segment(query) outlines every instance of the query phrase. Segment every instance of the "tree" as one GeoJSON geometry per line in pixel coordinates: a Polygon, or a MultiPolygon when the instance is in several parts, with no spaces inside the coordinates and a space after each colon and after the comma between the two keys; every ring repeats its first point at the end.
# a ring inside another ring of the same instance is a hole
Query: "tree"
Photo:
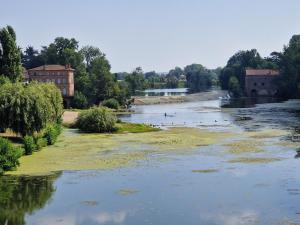
{"type": "Polygon", "coordinates": [[[191,92],[196,92],[206,90],[206,89],[211,87],[212,85],[212,75],[211,71],[207,69],[203,66],[200,64],[193,64],[189,65],[184,68],[184,72],[186,76],[187,82],[187,86],[191,92]]]}
{"type": "Polygon", "coordinates": [[[37,67],[45,64],[44,60],[43,59],[39,54],[39,51],[35,49],[31,46],[28,46],[22,55],[22,65],[27,69],[29,69],[37,67]]]}
{"type": "Polygon", "coordinates": [[[72,107],[80,109],[84,109],[88,107],[89,104],[86,96],[80,92],[79,91],[75,91],[73,100],[72,105],[72,107]]]}
{"type": "Polygon", "coordinates": [[[232,56],[228,61],[227,64],[222,70],[219,77],[220,82],[222,89],[228,89],[231,91],[229,87],[229,83],[231,76],[237,77],[242,93],[245,87],[245,82],[246,68],[259,69],[275,69],[276,65],[269,59],[263,59],[257,51],[256,49],[250,49],[252,50],[240,51],[239,51],[232,56]]]}
{"type": "Polygon", "coordinates": [[[22,79],[21,53],[20,48],[17,46],[16,41],[16,34],[12,27],[8,26],[3,28],[0,31],[0,75],[3,75],[7,77],[12,81],[17,81],[22,79]]]}
{"type": "Polygon", "coordinates": [[[82,50],[81,48],[80,53],[84,56],[86,64],[89,69],[90,66],[92,61],[97,57],[105,56],[100,50],[99,48],[87,45],[87,46],[82,47],[82,50]]]}
{"type": "Polygon", "coordinates": [[[282,97],[300,97],[300,35],[295,35],[289,40],[289,45],[284,47],[283,53],[274,52],[271,54],[273,63],[274,62],[279,66],[281,75],[276,81],[277,86],[279,91],[278,95],[282,97]]]}
{"type": "Polygon", "coordinates": [[[229,80],[229,89],[231,93],[234,97],[239,97],[243,94],[242,93],[238,79],[234,76],[231,76],[229,80]]]}
{"type": "Polygon", "coordinates": [[[33,82],[28,85],[24,85],[18,82],[19,83],[8,83],[1,86],[0,93],[0,128],[3,129],[9,128],[14,132],[23,136],[32,135],[37,132],[37,133],[44,129],[48,124],[60,122],[63,109],[61,93],[57,87],[53,84],[41,84],[33,82]]]}
{"type": "Polygon", "coordinates": [[[142,71],[141,67],[137,67],[132,73],[125,77],[125,81],[128,83],[129,89],[131,94],[135,94],[137,90],[144,90],[146,87],[146,81],[144,77],[143,71],[142,71]]]}
{"type": "Polygon", "coordinates": [[[170,77],[176,77],[178,80],[183,73],[184,75],[184,71],[179,67],[175,67],[175,68],[169,71],[167,76],[170,77]]]}

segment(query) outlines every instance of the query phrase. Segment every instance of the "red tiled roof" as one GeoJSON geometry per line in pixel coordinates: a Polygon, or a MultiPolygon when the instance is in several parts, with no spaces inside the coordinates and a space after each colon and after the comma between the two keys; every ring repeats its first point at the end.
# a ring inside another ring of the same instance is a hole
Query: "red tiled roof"
{"type": "Polygon", "coordinates": [[[279,75],[279,71],[275,70],[267,69],[246,69],[246,76],[277,76],[279,75]]]}
{"type": "Polygon", "coordinates": [[[34,68],[28,70],[31,71],[37,71],[46,70],[50,71],[63,70],[75,70],[70,67],[61,65],[43,65],[45,66],[41,66],[34,68]]]}

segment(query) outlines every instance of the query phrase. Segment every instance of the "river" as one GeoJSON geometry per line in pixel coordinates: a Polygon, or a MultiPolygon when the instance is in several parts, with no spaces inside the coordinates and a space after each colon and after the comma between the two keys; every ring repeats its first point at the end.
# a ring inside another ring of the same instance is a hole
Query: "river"
{"type": "Polygon", "coordinates": [[[299,145],[289,142],[290,135],[273,135],[264,137],[262,132],[259,137],[251,134],[261,130],[283,130],[289,134],[300,125],[300,100],[250,105],[221,107],[221,100],[190,102],[159,105],[135,106],[135,114],[123,116],[122,120],[126,121],[153,124],[164,129],[172,127],[190,127],[215,131],[234,132],[244,137],[242,140],[254,142],[252,148],[256,147],[255,142],[263,142],[261,151],[242,153],[238,158],[253,157],[267,157],[274,160],[263,160],[255,162],[232,160],[232,156],[224,152],[225,147],[217,144],[202,146],[192,150],[186,149],[186,154],[162,152],[158,158],[156,153],[140,161],[134,166],[103,170],[63,171],[47,176],[4,176],[0,178],[0,224],[23,225],[51,225],[55,224],[71,225],[125,224],[136,225],[147,224],[160,225],[165,224],[180,225],[184,224],[195,225],[211,225],[220,224],[224,225],[283,224],[300,224],[300,156],[299,145]]]}

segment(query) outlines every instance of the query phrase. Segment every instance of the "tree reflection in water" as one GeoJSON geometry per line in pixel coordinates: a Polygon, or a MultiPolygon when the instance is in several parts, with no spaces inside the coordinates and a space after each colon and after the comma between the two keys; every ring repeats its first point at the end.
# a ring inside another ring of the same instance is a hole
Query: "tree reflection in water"
{"type": "Polygon", "coordinates": [[[50,200],[52,195],[55,191],[55,187],[53,185],[54,181],[59,177],[61,173],[57,173],[52,175],[46,176],[38,176],[33,177],[25,176],[4,176],[0,177],[0,224],[7,225],[25,225],[25,214],[31,214],[35,211],[44,207],[46,203],[50,200]]]}

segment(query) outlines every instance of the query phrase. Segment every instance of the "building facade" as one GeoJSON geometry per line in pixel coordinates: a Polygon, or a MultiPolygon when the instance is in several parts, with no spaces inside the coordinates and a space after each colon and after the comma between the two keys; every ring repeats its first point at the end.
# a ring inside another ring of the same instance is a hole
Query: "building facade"
{"type": "Polygon", "coordinates": [[[30,69],[27,71],[28,75],[27,74],[29,82],[30,81],[34,80],[39,82],[48,83],[54,83],[60,90],[62,94],[64,101],[65,106],[69,108],[72,97],[73,99],[74,93],[74,69],[71,68],[70,65],[63,66],[61,65],[45,65],[43,66],[42,66],[30,69]]]}
{"type": "Polygon", "coordinates": [[[276,95],[277,91],[278,91],[276,86],[274,83],[274,79],[279,76],[279,71],[275,70],[265,69],[246,69],[245,86],[246,93],[248,97],[249,97],[267,96],[268,97],[276,95]]]}

